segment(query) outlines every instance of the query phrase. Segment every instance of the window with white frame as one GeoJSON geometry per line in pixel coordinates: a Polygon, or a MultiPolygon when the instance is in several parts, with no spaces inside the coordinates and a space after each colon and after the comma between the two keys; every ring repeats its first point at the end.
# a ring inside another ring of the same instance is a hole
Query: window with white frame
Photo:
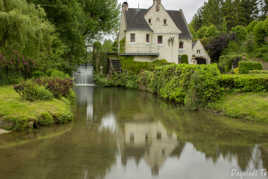
{"type": "Polygon", "coordinates": [[[163,44],[163,36],[159,35],[157,38],[157,43],[159,44],[163,44]]]}
{"type": "Polygon", "coordinates": [[[150,43],[150,34],[146,34],[146,43],[150,43]]]}
{"type": "Polygon", "coordinates": [[[136,34],[135,33],[131,33],[130,36],[130,41],[131,43],[135,43],[136,41],[136,34]]]}

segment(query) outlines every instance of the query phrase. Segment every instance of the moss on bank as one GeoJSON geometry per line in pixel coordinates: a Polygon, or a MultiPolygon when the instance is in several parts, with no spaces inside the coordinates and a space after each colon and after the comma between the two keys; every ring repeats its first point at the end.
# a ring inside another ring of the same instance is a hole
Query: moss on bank
{"type": "Polygon", "coordinates": [[[221,100],[215,103],[208,104],[208,108],[218,112],[220,112],[227,116],[235,118],[240,118],[249,120],[254,121],[259,121],[268,122],[268,93],[266,92],[264,93],[234,93],[225,95],[221,100]]]}
{"type": "Polygon", "coordinates": [[[40,101],[30,102],[22,99],[15,91],[12,86],[6,86],[4,87],[0,87],[0,127],[11,130],[23,130],[27,129],[38,128],[42,126],[47,126],[53,124],[62,124],[67,122],[72,121],[73,117],[70,106],[71,105],[70,101],[64,98],[59,99],[55,99],[48,101],[40,101]]]}

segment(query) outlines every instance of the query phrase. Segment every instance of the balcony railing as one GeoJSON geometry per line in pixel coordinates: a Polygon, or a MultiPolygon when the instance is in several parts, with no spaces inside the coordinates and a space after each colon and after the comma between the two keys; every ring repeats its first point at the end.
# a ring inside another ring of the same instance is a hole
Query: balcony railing
{"type": "Polygon", "coordinates": [[[132,44],[127,44],[126,53],[131,54],[135,53],[138,54],[159,54],[159,49],[160,47],[154,44],[136,43],[130,43],[132,44]]]}

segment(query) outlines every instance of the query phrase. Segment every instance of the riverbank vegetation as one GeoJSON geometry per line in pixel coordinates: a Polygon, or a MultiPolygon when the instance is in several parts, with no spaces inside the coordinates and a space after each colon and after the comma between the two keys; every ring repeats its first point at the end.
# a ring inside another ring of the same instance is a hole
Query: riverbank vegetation
{"type": "Polygon", "coordinates": [[[97,73],[95,76],[96,85],[107,87],[123,87],[144,90],[155,94],[169,101],[185,106],[189,109],[207,109],[221,113],[231,117],[242,118],[257,121],[267,121],[268,115],[265,111],[266,105],[264,105],[268,89],[268,78],[267,74],[263,73],[262,66],[260,63],[244,60],[239,63],[239,67],[242,70],[237,70],[236,74],[221,74],[217,64],[209,65],[205,65],[169,64],[164,61],[158,61],[154,63],[138,62],[133,61],[133,59],[121,59],[122,63],[122,73],[116,73],[106,76],[97,73]],[[247,100],[243,103],[239,103],[239,95],[246,96],[242,99],[247,100]],[[228,101],[233,98],[236,99],[234,104],[228,101]],[[257,104],[248,111],[246,106],[253,106],[257,104]],[[258,98],[254,96],[263,96],[258,98]],[[237,108],[238,108],[234,110],[231,108],[237,108]]]}
{"type": "MultiPolygon", "coordinates": [[[[73,120],[73,116],[70,108],[71,103],[68,99],[63,97],[59,98],[54,98],[53,93],[48,90],[44,87],[39,86],[31,83],[32,87],[24,86],[24,92],[17,93],[12,86],[8,86],[0,87],[0,127],[10,130],[22,130],[38,128],[44,126],[48,126],[54,124],[59,124],[66,123],[73,120]]],[[[29,81],[26,85],[30,85],[29,81]]]]}
{"type": "Polygon", "coordinates": [[[86,0],[74,0],[70,1],[60,0],[55,1],[43,0],[0,0],[0,86],[0,102],[0,126],[12,130],[20,130],[36,128],[53,124],[58,124],[65,123],[72,120],[71,105],[75,97],[72,89],[72,81],[70,77],[75,69],[82,64],[88,64],[90,54],[88,51],[94,41],[101,38],[105,34],[115,32],[118,23],[119,7],[116,0],[100,0],[96,1],[86,0]],[[11,85],[15,85],[13,90],[11,85]]]}

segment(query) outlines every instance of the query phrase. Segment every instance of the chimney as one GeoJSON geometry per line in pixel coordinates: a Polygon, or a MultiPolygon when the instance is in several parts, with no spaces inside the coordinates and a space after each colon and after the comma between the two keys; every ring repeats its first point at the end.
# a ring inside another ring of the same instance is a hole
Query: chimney
{"type": "Polygon", "coordinates": [[[122,10],[123,12],[128,11],[128,4],[129,3],[125,2],[122,4],[122,10]]]}
{"type": "Polygon", "coordinates": [[[161,0],[153,0],[153,4],[156,5],[156,11],[159,11],[160,10],[161,0]]]}
{"type": "Polygon", "coordinates": [[[153,0],[154,5],[156,3],[158,5],[162,4],[161,3],[161,0],[153,0]]]}

